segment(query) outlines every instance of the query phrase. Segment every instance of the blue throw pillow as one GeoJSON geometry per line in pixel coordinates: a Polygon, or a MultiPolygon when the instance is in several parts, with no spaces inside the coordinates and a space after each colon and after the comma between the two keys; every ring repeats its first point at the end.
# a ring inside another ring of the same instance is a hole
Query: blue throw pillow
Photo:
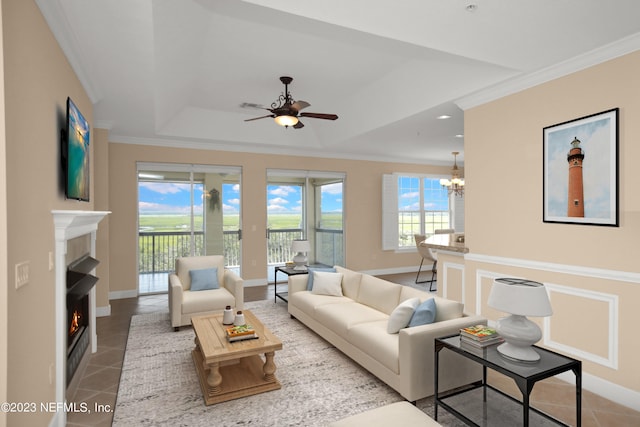
{"type": "Polygon", "coordinates": [[[314,271],[325,272],[336,272],[336,269],[332,267],[308,267],[308,273],[307,291],[311,291],[313,287],[313,282],[314,278],[313,277],[313,273],[314,271]]]}
{"type": "Polygon", "coordinates": [[[411,327],[433,323],[435,319],[436,315],[436,307],[434,298],[429,298],[419,305],[416,309],[410,321],[408,326],[411,327]]]}
{"type": "Polygon", "coordinates": [[[220,287],[218,280],[218,268],[208,268],[204,269],[190,270],[191,287],[191,291],[196,291],[216,289],[220,287]]]}

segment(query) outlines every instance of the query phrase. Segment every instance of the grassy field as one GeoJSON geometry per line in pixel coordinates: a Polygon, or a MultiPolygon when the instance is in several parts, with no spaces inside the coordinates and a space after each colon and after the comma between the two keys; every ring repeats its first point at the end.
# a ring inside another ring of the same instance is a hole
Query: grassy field
{"type": "MultiPolygon", "coordinates": [[[[139,215],[139,227],[140,231],[158,232],[175,231],[189,231],[190,227],[190,221],[188,216],[184,215],[139,215]]],[[[292,229],[301,228],[300,219],[300,214],[271,214],[269,217],[269,227],[275,229],[292,229]]],[[[342,213],[322,213],[322,228],[338,229],[342,228],[342,213]]],[[[223,230],[237,230],[239,227],[239,215],[223,215],[223,230]]],[[[194,219],[195,230],[202,230],[203,216],[196,216],[194,219]]]]}

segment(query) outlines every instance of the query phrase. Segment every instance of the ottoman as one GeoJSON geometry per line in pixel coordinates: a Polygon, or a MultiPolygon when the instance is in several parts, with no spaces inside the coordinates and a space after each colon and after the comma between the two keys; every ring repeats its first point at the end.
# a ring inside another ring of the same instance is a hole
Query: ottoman
{"type": "Polygon", "coordinates": [[[387,427],[393,425],[398,425],[410,427],[413,426],[439,426],[441,425],[413,405],[406,401],[402,401],[360,413],[329,424],[329,427],[348,427],[352,426],[383,427],[387,427]]]}

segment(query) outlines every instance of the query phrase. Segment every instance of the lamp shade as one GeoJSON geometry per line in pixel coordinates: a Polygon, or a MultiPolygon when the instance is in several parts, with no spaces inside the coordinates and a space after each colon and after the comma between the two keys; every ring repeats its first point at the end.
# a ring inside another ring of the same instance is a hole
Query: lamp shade
{"type": "Polygon", "coordinates": [[[294,240],[292,243],[291,248],[292,252],[298,253],[303,252],[309,252],[311,248],[310,249],[310,244],[308,240],[294,240]]]}
{"type": "Polygon", "coordinates": [[[296,125],[299,121],[297,117],[288,115],[279,115],[274,118],[275,122],[280,125],[285,127],[292,126],[296,125]]]}
{"type": "Polygon", "coordinates": [[[543,284],[529,280],[513,278],[499,278],[494,281],[487,303],[489,306],[506,313],[523,316],[543,317],[552,315],[553,313],[546,289],[543,284]]]}

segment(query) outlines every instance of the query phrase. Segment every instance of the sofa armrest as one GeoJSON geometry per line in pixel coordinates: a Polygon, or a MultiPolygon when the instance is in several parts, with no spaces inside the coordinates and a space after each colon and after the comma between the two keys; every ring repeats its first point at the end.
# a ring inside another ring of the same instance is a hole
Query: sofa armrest
{"type": "Polygon", "coordinates": [[[169,300],[168,298],[171,321],[172,326],[176,327],[180,326],[181,320],[183,293],[183,288],[181,282],[179,278],[174,272],[169,275],[169,300]]]}
{"type": "Polygon", "coordinates": [[[224,275],[224,281],[223,286],[230,292],[234,295],[236,307],[234,308],[237,310],[243,310],[244,300],[244,281],[238,274],[231,270],[225,268],[224,275]]]}
{"type": "MultiPolygon", "coordinates": [[[[404,372],[410,373],[410,377],[402,381],[410,381],[412,390],[416,390],[424,384],[425,379],[429,379],[429,386],[433,386],[434,362],[434,339],[458,333],[461,328],[480,324],[487,324],[487,319],[478,315],[466,316],[415,327],[401,329],[399,333],[399,365],[401,377],[404,372]]],[[[461,376],[466,374],[461,366],[461,376]]],[[[451,382],[456,382],[454,377],[451,382]]]]}
{"type": "Polygon", "coordinates": [[[307,291],[307,284],[309,279],[307,274],[298,274],[294,275],[288,276],[288,290],[289,294],[301,291],[307,291]]]}

